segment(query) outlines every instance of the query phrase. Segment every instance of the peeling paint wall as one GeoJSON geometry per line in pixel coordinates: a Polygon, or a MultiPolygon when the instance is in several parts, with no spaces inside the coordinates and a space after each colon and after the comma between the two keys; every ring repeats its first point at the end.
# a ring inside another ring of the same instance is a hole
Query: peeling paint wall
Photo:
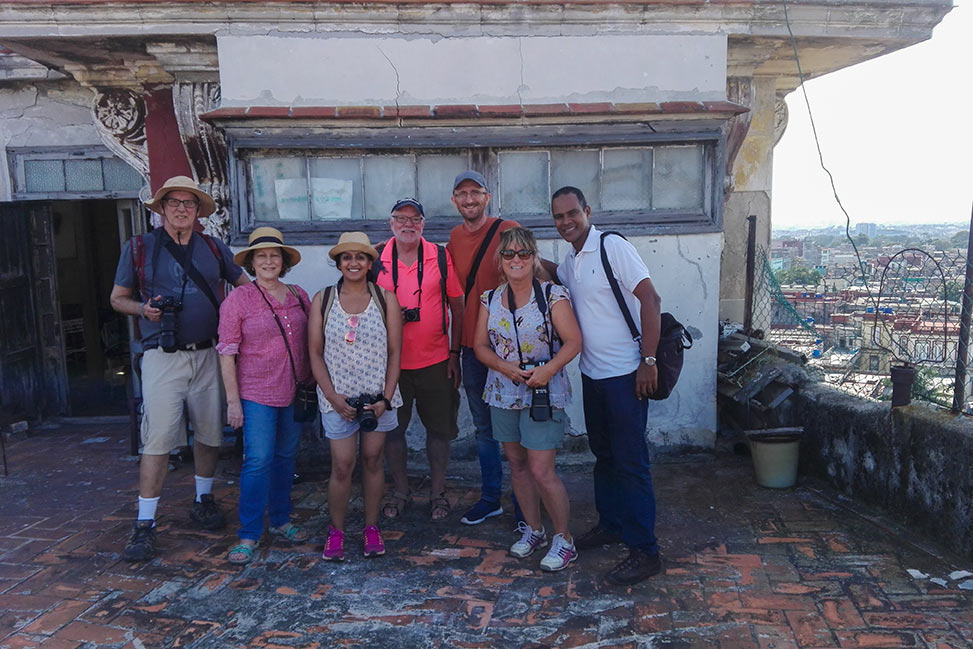
{"type": "MultiPolygon", "coordinates": [[[[663,310],[672,312],[690,331],[695,341],[693,348],[686,353],[684,368],[675,391],[666,401],[649,403],[648,440],[656,450],[673,450],[685,448],[712,448],[715,442],[716,420],[716,386],[717,320],[719,281],[720,233],[656,237],[629,237],[648,266],[654,283],[663,301],[663,310]]],[[[311,294],[338,280],[338,273],[324,246],[299,246],[303,262],[288,275],[288,281],[299,284],[311,294]]],[[[573,432],[579,434],[585,432],[580,375],[575,359],[568,369],[574,395],[572,404],[567,410],[573,432]]],[[[559,239],[542,239],[539,243],[543,256],[556,262],[563,260],[568,251],[567,244],[559,239]]],[[[461,389],[460,438],[473,438],[473,425],[461,389]]],[[[415,414],[407,436],[411,449],[424,448],[424,438],[418,418],[415,414]]]]}
{"type": "Polygon", "coordinates": [[[669,100],[721,100],[725,98],[727,45],[725,35],[604,35],[587,37],[468,37],[456,38],[404,37],[342,38],[329,37],[221,36],[218,41],[223,106],[257,105],[310,105],[521,104],[563,102],[649,102],[669,100]],[[282,67],[282,61],[294,62],[282,67]]]}
{"type": "Polygon", "coordinates": [[[865,402],[824,386],[812,384],[802,389],[801,408],[805,433],[801,449],[800,472],[825,479],[858,502],[878,506],[898,517],[905,524],[941,541],[955,551],[973,558],[973,424],[970,418],[932,410],[920,405],[892,409],[889,403],[865,402]]]}
{"type": "Polygon", "coordinates": [[[102,142],[94,126],[91,107],[93,96],[91,91],[69,81],[57,84],[15,85],[0,88],[0,142],[4,155],[0,156],[0,201],[11,201],[10,173],[6,147],[53,146],[102,146],[102,142]]]}

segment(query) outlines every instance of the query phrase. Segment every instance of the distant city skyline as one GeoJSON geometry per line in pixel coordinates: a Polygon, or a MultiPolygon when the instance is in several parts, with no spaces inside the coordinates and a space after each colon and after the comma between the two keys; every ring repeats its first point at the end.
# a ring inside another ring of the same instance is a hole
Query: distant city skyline
{"type": "MultiPolygon", "coordinates": [[[[826,165],[833,173],[839,197],[850,215],[852,230],[858,222],[873,222],[882,225],[937,223],[969,223],[973,193],[973,126],[968,111],[973,102],[973,12],[970,0],[963,0],[944,18],[929,41],[807,82],[806,86],[826,165]]],[[[834,198],[828,179],[820,165],[801,88],[788,95],[789,124],[774,153],[772,224],[774,229],[843,226],[846,220],[834,198]]]]}

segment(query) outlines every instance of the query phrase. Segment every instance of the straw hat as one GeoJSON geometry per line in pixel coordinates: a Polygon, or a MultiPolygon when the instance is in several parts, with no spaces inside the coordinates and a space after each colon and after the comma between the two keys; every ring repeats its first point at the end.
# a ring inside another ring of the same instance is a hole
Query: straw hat
{"type": "Polygon", "coordinates": [[[249,235],[249,246],[234,255],[234,262],[238,265],[242,265],[247,254],[252,251],[264,248],[278,247],[287,251],[290,256],[291,266],[295,266],[302,259],[298,249],[285,245],[280,231],[271,227],[258,227],[249,235]]]}
{"type": "Polygon", "coordinates": [[[329,255],[332,259],[336,260],[341,253],[348,251],[357,251],[362,252],[370,256],[373,261],[379,257],[377,250],[372,246],[366,233],[357,231],[341,233],[338,243],[329,251],[329,255]]]}
{"type": "Polygon", "coordinates": [[[197,217],[201,218],[209,216],[217,209],[212,197],[198,188],[197,184],[193,179],[186,176],[175,176],[167,180],[150,201],[145,202],[146,208],[163,215],[163,198],[171,191],[184,191],[194,194],[199,202],[197,217]]]}

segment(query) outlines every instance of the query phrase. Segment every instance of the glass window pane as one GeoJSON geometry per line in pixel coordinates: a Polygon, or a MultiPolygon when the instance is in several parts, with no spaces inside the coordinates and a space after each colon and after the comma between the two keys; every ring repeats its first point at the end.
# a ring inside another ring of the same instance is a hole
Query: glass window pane
{"type": "Polygon", "coordinates": [[[703,171],[702,150],[701,146],[672,146],[670,147],[656,147],[655,152],[655,163],[653,171],[653,209],[694,209],[701,210],[703,206],[703,171]]]}
{"type": "Polygon", "coordinates": [[[402,155],[398,156],[366,156],[364,160],[364,173],[365,219],[388,219],[392,207],[400,197],[416,197],[416,174],[415,159],[413,155],[402,155]]]}
{"type": "Polygon", "coordinates": [[[65,192],[65,182],[63,166],[61,160],[25,160],[25,176],[27,192],[65,192]]]}
{"type": "Polygon", "coordinates": [[[127,164],[118,159],[112,158],[102,159],[104,178],[105,190],[110,191],[139,191],[144,183],[140,174],[127,164]]]}
{"type": "Polygon", "coordinates": [[[451,190],[453,181],[458,174],[469,168],[469,161],[468,156],[459,154],[455,155],[438,155],[431,154],[417,156],[418,170],[418,199],[423,206],[427,218],[455,218],[456,210],[451,201],[451,190]]]}
{"type": "Polygon", "coordinates": [[[606,211],[626,211],[651,209],[652,185],[651,179],[652,161],[653,151],[647,147],[642,149],[605,149],[603,154],[604,166],[602,182],[602,209],[606,211]]]}
{"type": "Polygon", "coordinates": [[[500,209],[502,214],[548,214],[550,207],[549,174],[549,154],[545,151],[538,152],[503,152],[499,154],[499,171],[500,209]]]}
{"type": "Polygon", "coordinates": [[[598,150],[585,151],[551,150],[551,187],[552,193],[565,186],[572,186],[581,190],[592,209],[596,211],[600,211],[600,193],[599,180],[600,162],[598,150]]]}
{"type": "Polygon", "coordinates": [[[337,158],[313,158],[309,159],[311,178],[312,208],[312,220],[362,219],[362,196],[361,163],[360,157],[337,158]]]}
{"type": "Polygon", "coordinates": [[[65,160],[65,182],[66,190],[72,192],[97,191],[103,191],[104,187],[102,175],[101,161],[97,159],[91,160],[65,160]]]}
{"type": "Polygon", "coordinates": [[[306,167],[306,159],[302,157],[289,157],[287,158],[254,158],[251,162],[252,171],[253,197],[256,221],[287,220],[309,220],[309,206],[306,167]]]}

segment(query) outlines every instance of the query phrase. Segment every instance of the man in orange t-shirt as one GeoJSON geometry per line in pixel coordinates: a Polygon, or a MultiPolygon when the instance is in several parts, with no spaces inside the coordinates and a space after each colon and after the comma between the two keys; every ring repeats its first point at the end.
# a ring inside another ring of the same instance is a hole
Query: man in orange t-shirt
{"type": "Polygon", "coordinates": [[[451,442],[458,434],[457,420],[461,377],[459,358],[459,342],[463,320],[463,292],[449,253],[432,243],[422,237],[425,222],[423,207],[416,199],[407,198],[397,201],[391,210],[390,226],[394,236],[384,246],[381,257],[383,269],[376,280],[378,285],[396,294],[403,311],[403,343],[399,386],[404,403],[398,410],[398,428],[387,434],[385,452],[394,487],[382,507],[386,518],[396,518],[411,501],[406,470],[406,447],[405,432],[411,419],[413,401],[426,431],[426,447],[430,468],[430,516],[433,521],[444,520],[450,513],[450,505],[445,492],[445,478],[451,442]],[[445,283],[440,267],[441,262],[445,265],[445,283]],[[455,343],[450,347],[450,332],[455,343]]]}
{"type": "MultiPolygon", "coordinates": [[[[478,455],[481,471],[481,498],[461,519],[463,524],[474,525],[504,513],[500,503],[502,478],[502,468],[499,444],[494,440],[489,407],[482,398],[488,369],[474,356],[473,343],[482,293],[497,287],[499,280],[497,252],[500,232],[520,225],[515,221],[488,217],[486,212],[491,196],[483,176],[476,171],[468,170],[458,175],[454,182],[452,201],[464,221],[452,229],[447,247],[454,259],[461,260],[457,265],[458,280],[464,288],[466,300],[461,338],[463,381],[476,433],[478,455]],[[489,242],[476,269],[473,283],[468,281],[482,244],[488,236],[489,242]]],[[[520,520],[519,509],[514,501],[515,513],[520,520]]]]}

